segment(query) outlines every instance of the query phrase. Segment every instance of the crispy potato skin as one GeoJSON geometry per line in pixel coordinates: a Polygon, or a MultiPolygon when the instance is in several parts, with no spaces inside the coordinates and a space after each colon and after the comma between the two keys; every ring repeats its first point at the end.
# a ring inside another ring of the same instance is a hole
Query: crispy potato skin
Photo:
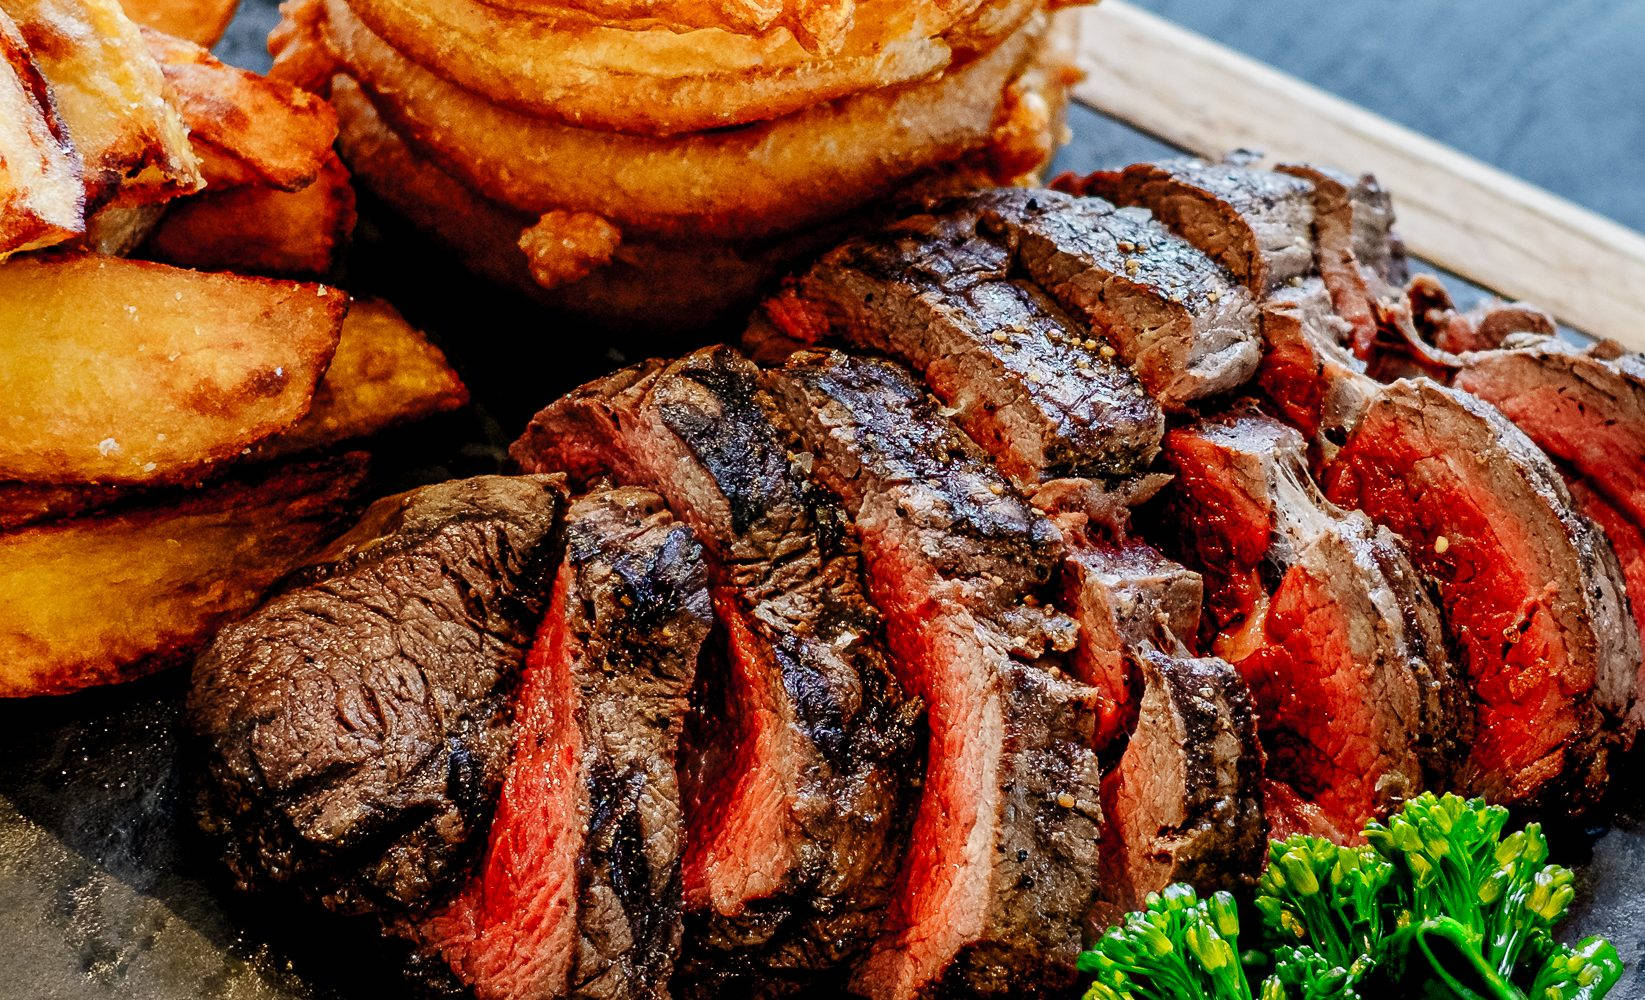
{"type": "Polygon", "coordinates": [[[0,698],[65,693],[91,686],[131,680],[182,661],[207,640],[217,624],[251,608],[273,582],[329,542],[354,514],[367,469],[363,454],[266,470],[256,479],[225,482],[151,506],[69,519],[0,535],[0,698]]]}
{"type": "Polygon", "coordinates": [[[385,301],[359,300],[351,306],[331,368],[321,382],[309,414],[296,425],[264,443],[257,451],[259,457],[283,456],[333,447],[339,443],[365,438],[388,429],[461,408],[469,402],[468,390],[440,351],[385,301]]]}
{"type": "Polygon", "coordinates": [[[15,252],[37,249],[69,240],[85,231],[83,170],[80,155],[68,137],[48,86],[14,21],[0,7],[0,261],[15,252]]]}
{"type": "Polygon", "coordinates": [[[198,45],[146,29],[142,35],[173,91],[175,103],[202,161],[202,172],[211,191],[253,184],[296,192],[314,182],[330,160],[337,133],[337,117],[323,98],[290,84],[224,64],[198,45]]]}
{"type": "MultiPolygon", "coordinates": [[[[328,451],[391,429],[463,407],[469,400],[467,388],[439,350],[385,302],[363,299],[350,308],[333,362],[315,393],[311,410],[299,423],[254,448],[247,460],[257,462],[328,451]]],[[[102,485],[0,482],[0,532],[107,508],[117,504],[154,502],[156,497],[175,495],[173,491],[102,485]]]]}
{"type": "Polygon", "coordinates": [[[9,0],[7,7],[49,85],[68,135],[81,155],[88,214],[123,192],[153,202],[199,190],[203,183],[185,125],[170,100],[170,89],[157,63],[146,49],[139,30],[113,0],[9,0]]]}
{"type": "Polygon", "coordinates": [[[144,485],[198,481],[211,466],[235,458],[260,441],[294,424],[308,412],[314,391],[336,348],[348,300],[343,293],[320,285],[181,270],[160,264],[93,255],[18,259],[0,265],[0,329],[29,330],[29,336],[0,338],[0,481],[144,485]]]}
{"type": "Polygon", "coordinates": [[[313,183],[293,192],[262,185],[248,185],[204,193],[173,203],[141,251],[144,257],[182,267],[297,278],[323,278],[333,273],[356,223],[355,200],[347,168],[332,154],[313,183]]]}

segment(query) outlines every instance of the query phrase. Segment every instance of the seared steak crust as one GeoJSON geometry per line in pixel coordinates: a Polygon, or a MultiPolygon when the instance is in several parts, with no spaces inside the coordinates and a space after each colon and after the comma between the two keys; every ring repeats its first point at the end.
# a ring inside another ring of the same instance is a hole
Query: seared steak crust
{"type": "Polygon", "coordinates": [[[955,990],[1021,995],[1060,989],[1071,983],[1082,918],[1096,890],[1100,787],[1092,737],[1094,693],[1035,661],[1045,653],[1072,645],[1072,623],[1037,600],[1063,555],[1057,531],[1012,488],[906,372],[891,362],[828,352],[803,352],[768,379],[810,453],[819,478],[845,501],[862,542],[873,598],[885,615],[891,646],[906,685],[927,697],[932,740],[921,805],[885,935],[858,970],[852,988],[875,998],[908,998],[955,990]]]}
{"type": "Polygon", "coordinates": [[[1313,186],[1305,179],[1238,163],[1214,163],[1194,158],[1179,158],[1152,163],[1137,163],[1118,171],[1097,172],[1083,179],[1080,193],[1098,196],[1116,204],[1146,208],[1165,226],[1212,257],[1258,298],[1314,269],[1314,213],[1313,186]]]}
{"type": "Polygon", "coordinates": [[[197,662],[187,708],[192,728],[207,753],[200,815],[203,829],[223,842],[228,866],[240,888],[286,890],[342,913],[373,913],[387,918],[420,911],[443,897],[466,870],[487,831],[508,764],[513,736],[511,701],[548,590],[563,492],[555,477],[480,477],[431,486],[377,502],[355,527],[281,585],[259,611],[223,629],[197,662]]]}
{"type": "Polygon", "coordinates": [[[989,443],[1005,474],[1024,487],[1063,477],[1127,475],[1146,466],[1157,452],[1164,416],[1127,367],[1100,351],[1085,329],[1035,287],[1012,274],[1010,254],[976,232],[977,211],[968,200],[944,205],[942,214],[914,216],[873,235],[849,242],[829,254],[767,306],[768,315],[794,340],[813,343],[826,336],[896,357],[922,373],[933,392],[955,411],[955,420],[975,438],[989,443]]]}
{"type": "Polygon", "coordinates": [[[1468,394],[1415,378],[1384,387],[1328,472],[1327,493],[1333,501],[1360,509],[1409,540],[1417,566],[1438,583],[1447,636],[1476,695],[1476,734],[1462,777],[1471,791],[1505,802],[1592,801],[1602,788],[1619,720],[1627,710],[1640,653],[1639,638],[1628,617],[1620,566],[1596,527],[1573,510],[1570,495],[1550,460],[1498,411],[1468,394]]]}
{"type": "Polygon", "coordinates": [[[480,1000],[532,1000],[548,996],[613,999],[665,997],[681,937],[680,870],[684,839],[675,759],[698,654],[713,619],[700,547],[649,492],[630,488],[597,492],[571,505],[566,516],[566,550],[549,609],[527,662],[515,709],[515,751],[480,868],[454,900],[399,930],[428,952],[439,955],[480,1000]]]}
{"type": "Polygon", "coordinates": [[[810,979],[810,970],[835,967],[876,935],[895,864],[906,777],[921,766],[916,735],[919,704],[906,697],[886,666],[878,617],[862,593],[860,560],[835,500],[813,486],[789,456],[788,431],[759,385],[757,368],[735,351],[724,347],[703,349],[677,361],[645,363],[578,389],[540,412],[510,452],[527,469],[563,469],[579,480],[606,477],[656,490],[706,546],[714,603],[725,635],[726,667],[700,691],[690,727],[685,787],[689,840],[683,875],[694,964],[686,978],[759,973],[762,979],[810,979]]]}
{"type": "Polygon", "coordinates": [[[1016,265],[1067,310],[1084,319],[1097,337],[1105,338],[1165,409],[1181,409],[1190,401],[1234,388],[1254,374],[1259,358],[1257,312],[1251,296],[1218,264],[1138,209],[1116,209],[1106,201],[1041,190],[1001,189],[974,198],[981,212],[980,231],[1009,247],[1016,265]]]}

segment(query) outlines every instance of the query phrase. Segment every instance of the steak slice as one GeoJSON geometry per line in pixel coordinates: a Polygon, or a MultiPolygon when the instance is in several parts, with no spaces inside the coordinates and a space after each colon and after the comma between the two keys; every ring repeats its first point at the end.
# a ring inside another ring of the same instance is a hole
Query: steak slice
{"type": "Polygon", "coordinates": [[[1073,645],[1073,623],[1039,601],[1063,555],[1056,528],[1022,498],[899,365],[832,352],[801,352],[767,379],[814,460],[818,479],[841,496],[861,538],[873,600],[885,615],[890,643],[903,682],[928,702],[930,745],[922,799],[885,933],[856,972],[851,988],[873,998],[908,998],[958,990],[997,994],[1038,994],[1072,984],[1083,919],[1097,888],[1100,781],[1092,739],[1095,693],[1042,664],[1041,656],[1073,645]]]}
{"type": "Polygon", "coordinates": [[[681,938],[680,871],[684,839],[675,762],[698,653],[713,620],[700,546],[650,492],[626,488],[597,492],[571,505],[566,515],[566,555],[554,582],[551,604],[529,655],[515,705],[515,748],[480,867],[454,899],[400,930],[428,952],[439,955],[480,1000],[537,1000],[545,997],[664,998],[681,938]]]}
{"type": "Polygon", "coordinates": [[[879,619],[863,595],[860,560],[836,502],[814,487],[788,457],[788,430],[759,386],[756,366],[732,349],[702,348],[678,361],[644,363],[577,389],[537,414],[510,454],[527,469],[562,469],[581,482],[604,476],[657,491],[705,546],[713,601],[724,634],[725,670],[710,676],[696,701],[684,779],[688,840],[682,875],[694,963],[686,978],[757,973],[765,980],[805,979],[856,954],[877,934],[898,854],[894,833],[902,817],[905,781],[921,767],[917,747],[918,703],[906,697],[885,664],[879,619]]]}
{"type": "Polygon", "coordinates": [[[1626,358],[1608,358],[1552,337],[1531,337],[1510,339],[1508,348],[1463,355],[1453,385],[1492,404],[1542,448],[1584,477],[1637,525],[1645,523],[1645,368],[1626,358]]]}
{"type": "Polygon", "coordinates": [[[966,201],[947,204],[942,215],[919,215],[835,249],[766,306],[768,316],[793,340],[813,344],[830,338],[895,357],[923,374],[932,391],[954,411],[957,422],[994,455],[1002,471],[1025,490],[1059,477],[1124,476],[1146,467],[1157,453],[1164,415],[1127,368],[1033,284],[1013,277],[1009,252],[976,232],[977,210],[966,201]]]}
{"type": "Polygon", "coordinates": [[[1171,502],[1191,560],[1207,574],[1216,651],[1235,664],[1252,688],[1271,779],[1287,783],[1339,840],[1355,838],[1367,821],[1384,816],[1425,786],[1446,787],[1449,763],[1467,739],[1458,722],[1465,717],[1465,693],[1449,667],[1437,611],[1397,539],[1359,512],[1344,512],[1324,499],[1307,472],[1304,440],[1298,432],[1259,412],[1237,412],[1170,431],[1165,455],[1175,472],[1171,502]]]}
{"type": "Polygon", "coordinates": [[[1366,373],[1364,364],[1341,345],[1353,330],[1334,313],[1330,297],[1320,279],[1307,279],[1299,286],[1282,289],[1262,304],[1262,330],[1266,347],[1256,381],[1268,406],[1307,438],[1315,469],[1331,460],[1380,388],[1366,373]]]}
{"type": "Polygon", "coordinates": [[[1187,882],[1204,892],[1250,882],[1261,869],[1268,842],[1261,793],[1262,760],[1255,717],[1246,684],[1229,664],[1217,658],[1195,658],[1145,646],[1135,648],[1134,661],[1141,674],[1140,720],[1116,768],[1103,780],[1103,901],[1092,922],[1106,928],[1118,915],[1141,906],[1148,895],[1176,882],[1187,882]]]}
{"type": "Polygon", "coordinates": [[[1305,180],[1312,186],[1315,268],[1328,291],[1336,313],[1352,327],[1351,345],[1356,357],[1367,358],[1378,333],[1378,302],[1404,274],[1403,250],[1392,231],[1394,216],[1390,197],[1368,173],[1356,179],[1327,168],[1301,164],[1280,164],[1275,170],[1305,180]]]}
{"type": "Polygon", "coordinates": [[[1261,792],[1262,754],[1247,686],[1230,665],[1219,659],[1190,657],[1182,640],[1198,632],[1203,588],[1200,576],[1139,540],[1110,541],[1065,516],[1058,520],[1072,549],[1062,568],[1060,602],[1078,621],[1082,636],[1071,663],[1074,674],[1103,694],[1095,742],[1100,752],[1117,763],[1103,778],[1102,876],[1099,902],[1089,918],[1092,931],[1100,931],[1172,882],[1188,881],[1204,892],[1248,877],[1261,868],[1266,842],[1261,792]]]}
{"type": "Polygon", "coordinates": [[[1094,744],[1100,751],[1112,746],[1135,727],[1143,678],[1135,663],[1136,651],[1147,648],[1172,650],[1198,633],[1203,591],[1202,577],[1140,541],[1107,542],[1087,527],[1070,524],[1059,518],[1070,551],[1060,570],[1058,604],[1078,623],[1081,637],[1070,662],[1073,674],[1100,694],[1094,744]]]}
{"type": "Polygon", "coordinates": [[[1116,209],[1106,201],[1041,190],[1002,190],[978,196],[979,230],[1010,248],[1015,265],[1064,307],[1083,319],[1098,338],[1105,338],[1153,396],[1168,410],[1182,409],[1188,402],[1237,387],[1255,372],[1260,353],[1256,308],[1251,298],[1220,266],[1138,209],[1116,209]]]}
{"type": "Polygon", "coordinates": [[[1507,803],[1550,802],[1566,798],[1579,806],[1593,801],[1603,786],[1617,722],[1626,711],[1640,655],[1639,638],[1627,616],[1620,566],[1596,528],[1572,509],[1570,495],[1548,457],[1496,410],[1472,396],[1420,378],[1385,386],[1331,467],[1326,482],[1328,496],[1337,503],[1358,508],[1409,541],[1414,562],[1438,584],[1448,640],[1476,697],[1475,739],[1464,767],[1463,783],[1473,792],[1507,803]]]}
{"type": "Polygon", "coordinates": [[[1121,170],[1096,172],[1079,181],[1080,194],[1099,196],[1118,205],[1145,208],[1169,229],[1222,265],[1258,299],[1289,282],[1314,271],[1314,186],[1306,179],[1235,162],[1214,163],[1194,158],[1177,158],[1151,163],[1135,163],[1121,170]]]}
{"type": "Polygon", "coordinates": [[[482,477],[430,486],[374,503],[360,523],[285,581],[259,610],[222,630],[196,663],[188,705],[191,728],[207,754],[201,826],[224,843],[226,861],[240,889],[283,890],[340,912],[391,918],[423,910],[460,879],[485,838],[513,747],[512,703],[525,656],[547,599],[564,496],[556,477],[482,477]]]}
{"type": "MultiPolygon", "coordinates": [[[[1634,624],[1645,635],[1645,532],[1631,519],[1579,476],[1567,472],[1567,482],[1578,510],[1596,524],[1607,538],[1620,562],[1634,624]]],[[[1635,700],[1628,721],[1627,741],[1632,742],[1645,724],[1645,675],[1645,663],[1641,663],[1634,687],[1635,700]]]]}

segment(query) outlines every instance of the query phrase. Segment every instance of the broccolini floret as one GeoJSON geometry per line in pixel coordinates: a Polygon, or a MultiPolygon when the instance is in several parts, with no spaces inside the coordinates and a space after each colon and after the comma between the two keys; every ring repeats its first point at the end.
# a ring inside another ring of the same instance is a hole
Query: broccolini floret
{"type": "Polygon", "coordinates": [[[1615,948],[1600,938],[1563,946],[1552,933],[1574,899],[1573,874],[1549,862],[1547,841],[1536,823],[1504,836],[1508,811],[1479,801],[1425,793],[1388,820],[1367,825],[1364,846],[1345,847],[1317,837],[1297,836],[1273,843],[1252,904],[1261,918],[1257,946],[1241,955],[1239,913],[1233,897],[1223,892],[1202,901],[1188,886],[1173,886],[1109,932],[1081,960],[1081,969],[1095,977],[1086,1000],[1361,1000],[1366,997],[1397,996],[1425,1000],[1601,1000],[1624,972],[1615,948]],[[1261,978],[1254,998],[1251,981],[1261,978]]]}

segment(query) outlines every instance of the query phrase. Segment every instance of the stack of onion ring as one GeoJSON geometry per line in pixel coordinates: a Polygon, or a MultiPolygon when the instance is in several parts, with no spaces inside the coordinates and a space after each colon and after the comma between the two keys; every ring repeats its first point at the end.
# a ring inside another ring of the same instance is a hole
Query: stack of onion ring
{"type": "Polygon", "coordinates": [[[341,149],[358,179],[386,203],[459,252],[479,272],[524,287],[557,306],[618,326],[698,327],[752,299],[763,283],[912,185],[1008,183],[1032,179],[1061,141],[1063,104],[1073,76],[1051,44],[1053,15],[1046,0],[294,0],[271,40],[277,75],[331,94],[342,121],[341,149]]]}

